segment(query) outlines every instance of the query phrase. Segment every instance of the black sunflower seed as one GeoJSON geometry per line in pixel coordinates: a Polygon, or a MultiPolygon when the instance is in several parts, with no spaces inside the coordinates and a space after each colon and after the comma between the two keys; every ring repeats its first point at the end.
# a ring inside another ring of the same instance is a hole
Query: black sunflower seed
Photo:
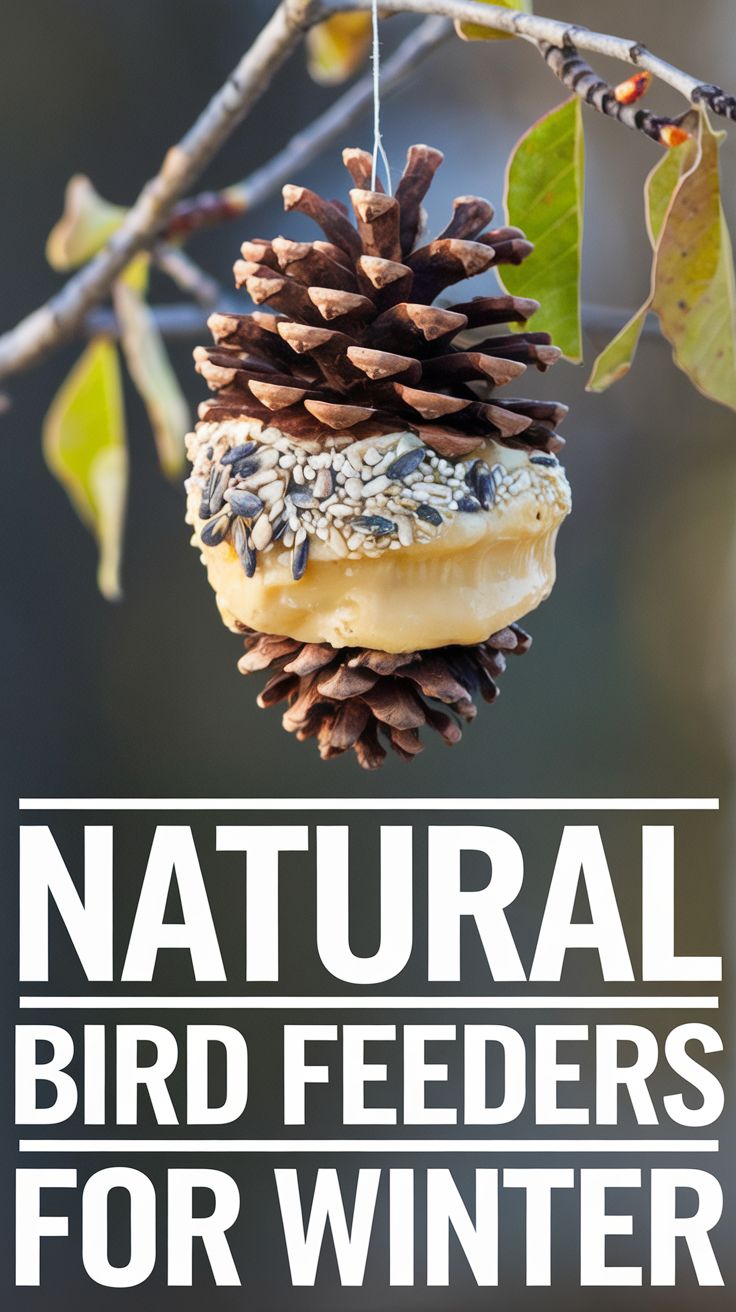
{"type": "Polygon", "coordinates": [[[486,462],[482,460],[476,460],[471,467],[467,479],[468,484],[472,489],[482,508],[488,510],[492,504],[495,496],[495,481],[492,473],[486,462]]]}
{"type": "Polygon", "coordinates": [[[419,506],[416,513],[418,518],[436,526],[442,525],[443,521],[442,517],[438,510],[432,506],[424,504],[419,506]]]}
{"type": "Polygon", "coordinates": [[[230,530],[231,522],[230,513],[226,513],[212,519],[202,528],[200,535],[201,540],[205,545],[213,547],[219,545],[227,536],[230,530]]]}
{"type": "Polygon", "coordinates": [[[307,535],[293,550],[291,564],[292,575],[295,580],[300,580],[303,576],[307,566],[309,554],[309,538],[307,535]]]}
{"type": "Polygon", "coordinates": [[[388,534],[396,531],[397,526],[392,520],[378,515],[366,515],[358,517],[352,521],[351,527],[362,531],[366,531],[376,537],[384,536],[388,534]]]}
{"type": "Polygon", "coordinates": [[[230,489],[227,494],[227,498],[234,513],[248,519],[252,519],[258,516],[263,509],[263,502],[255,494],[242,489],[230,489]]]}
{"type": "Polygon", "coordinates": [[[247,528],[244,520],[238,517],[234,520],[232,534],[233,545],[240,559],[244,561],[247,542],[247,528]]]}
{"type": "Polygon", "coordinates": [[[250,533],[247,533],[246,540],[246,553],[244,561],[245,572],[247,577],[252,578],[255,574],[257,567],[257,551],[252,541],[250,533]]]}
{"type": "Polygon", "coordinates": [[[481,503],[476,497],[467,495],[458,499],[457,504],[458,510],[467,513],[478,513],[481,509],[481,503]]]}
{"type": "Polygon", "coordinates": [[[210,515],[216,515],[221,511],[224,504],[225,493],[229,484],[229,470],[220,466],[214,465],[211,472],[208,490],[208,498],[210,515]]]}
{"type": "Polygon", "coordinates": [[[556,457],[539,455],[539,456],[530,456],[530,462],[539,465],[549,467],[554,467],[559,463],[556,457]]]}
{"type": "Polygon", "coordinates": [[[294,505],[304,509],[313,508],[317,503],[315,498],[311,490],[308,486],[295,483],[291,483],[287,490],[287,494],[291,499],[294,505]]]}
{"type": "Polygon", "coordinates": [[[403,479],[418,469],[426,454],[424,447],[417,447],[404,452],[393,461],[386,471],[388,478],[403,479]]]}
{"type": "Polygon", "coordinates": [[[251,441],[232,448],[221,457],[221,463],[224,465],[231,465],[248,456],[256,449],[257,444],[251,441]]]}
{"type": "Polygon", "coordinates": [[[232,463],[228,468],[234,476],[245,478],[257,472],[260,466],[260,461],[258,457],[250,458],[246,457],[232,463]]]}
{"type": "Polygon", "coordinates": [[[273,530],[272,541],[279,541],[284,534],[288,526],[288,518],[283,517],[275,523],[273,530]]]}
{"type": "Polygon", "coordinates": [[[251,536],[246,523],[242,518],[238,518],[234,521],[232,538],[234,546],[240,559],[247,577],[253,577],[257,567],[257,551],[253,545],[251,536]]]}

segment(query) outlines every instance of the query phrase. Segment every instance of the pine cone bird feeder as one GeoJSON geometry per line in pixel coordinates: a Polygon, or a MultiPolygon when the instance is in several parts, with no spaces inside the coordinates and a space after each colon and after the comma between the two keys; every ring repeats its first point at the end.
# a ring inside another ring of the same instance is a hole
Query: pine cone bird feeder
{"type": "Polygon", "coordinates": [[[283,726],[301,738],[315,737],[325,759],[354,747],[362,766],[378,766],[385,755],[378,732],[407,760],[422,748],[418,730],[427,724],[452,743],[460,737],[459,723],[474,716],[476,695],[494,701],[507,652],[523,653],[531,642],[515,622],[547,596],[554,581],[554,545],[558,526],[570,509],[569,487],[556,455],[564,443],[555,430],[567,411],[561,404],[496,394],[532,366],[544,372],[560,355],[545,333],[503,331],[506,322],[525,323],[539,306],[532,300],[499,294],[446,304],[449,288],[502,263],[520,263],[532,249],[518,228],[489,228],[493,208],[478,196],[459,197],[444,231],[423,245],[423,201],[443,156],[427,146],[414,146],[394,198],[370,189],[372,158],[361,150],[346,150],[355,225],[344,206],[295,185],[284,188],[285,205],[316,221],[325,238],[309,242],[281,238],[246,241],[234,269],[237,284],[259,308],[253,314],[213,314],[209,323],[216,345],[195,350],[196,366],[215,395],[200,406],[200,421],[187,443],[193,469],[188,484],[188,515],[225,623],[246,636],[242,672],[272,671],[260,704],[288,703],[283,726]]]}

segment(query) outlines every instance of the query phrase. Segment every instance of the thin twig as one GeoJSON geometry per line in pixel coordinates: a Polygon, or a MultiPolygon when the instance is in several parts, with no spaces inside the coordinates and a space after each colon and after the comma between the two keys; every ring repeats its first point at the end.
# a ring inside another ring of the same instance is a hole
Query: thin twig
{"type": "Polygon", "coordinates": [[[159,173],[146,186],[107,246],[50,300],[0,339],[0,378],[35,364],[79,328],[87,312],[104,298],[114,281],[136,252],[146,246],[160,231],[173,204],[196,182],[197,178],[270,83],[272,77],[298,43],[305,28],[311,24],[316,9],[311,0],[284,0],[221,88],[179,143],[168,151],[159,173]]]}
{"type": "Polygon", "coordinates": [[[157,267],[169,277],[186,294],[192,297],[197,303],[205,308],[211,308],[222,300],[222,290],[218,281],[209,275],[180,248],[160,241],[153,249],[153,257],[157,267]]]}
{"type": "MultiPolygon", "coordinates": [[[[201,338],[207,331],[208,309],[192,303],[156,304],[151,310],[158,328],[164,337],[170,340],[187,340],[201,338]]],[[[632,311],[591,303],[584,303],[582,309],[583,326],[587,332],[614,335],[630,320],[632,311]]],[[[90,311],[84,322],[84,331],[87,336],[102,334],[113,337],[120,336],[114,310],[107,308],[90,311]]],[[[234,293],[224,292],[217,303],[218,309],[226,313],[242,313],[249,307],[234,293]]],[[[643,329],[646,335],[658,335],[656,316],[650,315],[643,329]]]]}
{"type": "MultiPolygon", "coordinates": [[[[643,68],[678,91],[692,103],[705,103],[718,115],[736,119],[736,97],[727,94],[720,88],[694,77],[657,56],[639,41],[595,32],[585,27],[523,12],[479,3],[474,0],[381,0],[381,11],[387,15],[400,13],[439,14],[459,22],[476,24],[489,29],[529,38],[534,42],[546,41],[558,47],[573,46],[643,68]]],[[[371,0],[326,0],[325,7],[332,12],[370,11],[371,0]]]]}
{"type": "MultiPolygon", "coordinates": [[[[319,155],[329,145],[344,134],[346,128],[372,105],[373,83],[370,73],[359,80],[308,127],[292,137],[285,147],[243,181],[216,192],[206,192],[179,203],[172,211],[167,228],[167,236],[185,237],[195,230],[233,219],[267,200],[319,155]]],[[[445,18],[433,17],[417,27],[382,65],[381,88],[384,97],[398,88],[452,33],[452,26],[445,18]]]]}
{"type": "Polygon", "coordinates": [[[561,48],[545,41],[535,43],[547,65],[565,86],[586,103],[605,116],[612,118],[629,128],[643,133],[660,144],[670,144],[666,138],[666,129],[674,129],[679,126],[682,116],[675,118],[658,115],[633,103],[623,103],[617,99],[615,88],[599,76],[582,57],[573,45],[561,48]]]}

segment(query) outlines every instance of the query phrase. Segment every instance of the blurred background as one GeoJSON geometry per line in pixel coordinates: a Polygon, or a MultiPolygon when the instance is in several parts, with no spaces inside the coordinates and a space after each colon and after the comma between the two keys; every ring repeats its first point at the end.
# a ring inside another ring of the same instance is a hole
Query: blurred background
{"type": "MultiPolygon", "coordinates": [[[[631,375],[601,398],[583,391],[592,360],[614,331],[591,323],[583,368],[562,363],[543,380],[545,392],[570,404],[564,458],[574,491],[574,513],[561,532],[554,598],[529,620],[534,650],[505,675],[499,705],[485,709],[453,752],[434,741],[410,768],[392,758],[378,775],[365,775],[349,756],[321,766],[313,748],[283,734],[277,714],[256,709],[257,682],[237,674],[238,640],[223,628],[183,519],[184,494],[161,478],[147,419],[137,396],[128,395],[131,475],[122,605],[109,606],[96,593],[94,544],[44,465],[39,440],[44,413],[81,347],[73,343],[31,374],[9,381],[13,407],[0,421],[5,453],[5,547],[0,564],[0,686],[5,742],[2,764],[4,870],[12,887],[16,869],[15,807],[18,795],[347,796],[719,795],[722,815],[688,822],[681,843],[688,893],[680,908],[696,951],[726,951],[733,940],[731,856],[734,834],[731,794],[736,738],[736,602],[736,439],[733,414],[698,396],[656,334],[644,337],[631,375]]],[[[273,8],[272,0],[3,0],[0,57],[0,251],[0,327],[9,327],[60,285],[43,256],[70,174],[84,171],[109,200],[128,204],[225,77],[273,8]]],[[[428,140],[447,155],[430,197],[430,225],[443,224],[453,196],[473,190],[501,204],[505,161],[520,133],[566,94],[533,49],[520,42],[450,43],[384,105],[384,137],[396,171],[410,142],[428,140]]],[[[631,312],[646,296],[650,253],[643,220],[642,182],[659,153],[651,142],[589,111],[585,115],[587,167],[583,300],[631,312]]],[[[736,8],[726,0],[649,0],[539,2],[545,13],[641,40],[696,75],[734,90],[736,8]]],[[[215,188],[242,179],[330,103],[333,94],[309,81],[299,52],[201,180],[215,188]]],[[[281,1273],[264,1264],[253,1277],[260,1308],[348,1309],[480,1308],[488,1297],[460,1278],[454,1291],[341,1291],[327,1278],[321,1290],[288,1292],[281,1273]]],[[[243,237],[301,230],[275,199],[238,224],[194,238],[190,253],[224,284],[243,237]]],[[[550,1291],[504,1292],[508,1307],[588,1306],[572,1272],[550,1291]]],[[[345,192],[338,144],[295,179],[331,196],[345,192]]],[[[622,831],[621,896],[634,917],[639,893],[635,834],[622,831]]],[[[693,1293],[684,1291],[626,1292],[635,1308],[691,1309],[693,1293]]],[[[194,410],[204,387],[191,368],[191,344],[178,342],[171,351],[194,410]]],[[[724,200],[735,231],[736,130],[723,149],[724,200]]],[[[17,976],[12,902],[3,965],[9,1027],[17,976]]],[[[198,1307],[197,1294],[140,1291],[136,1307],[198,1307]]],[[[519,840],[550,856],[550,837],[516,820],[519,840]]],[[[8,1306],[50,1308],[51,1294],[17,1291],[8,1306]]],[[[383,24],[387,53],[413,24],[402,17],[383,24]]],[[[347,132],[347,144],[371,145],[369,115],[347,132]]],[[[651,107],[677,111],[677,97],[657,87],[651,107]]],[[[107,1291],[104,1306],[133,1307],[133,1295],[107,1291]]],[[[726,1307],[725,1291],[702,1291],[698,1304],[726,1307]]],[[[218,1307],[239,1307],[240,1292],[217,1291],[218,1307]]],[[[71,1278],[59,1305],[79,1305],[78,1286],[71,1278]]],[[[733,1146],[723,1156],[720,1175],[733,1177],[733,1146]]],[[[595,1294],[605,1308],[620,1307],[619,1294],[595,1294]]],[[[98,1306],[94,1286],[85,1281],[83,1294],[98,1306]]],[[[277,1263],[265,1238],[261,1261],[277,1263]]],[[[171,968],[170,989],[187,986],[171,968]]],[[[624,75],[599,61],[614,82],[624,75]]],[[[483,989],[481,972],[465,981],[483,989]]],[[[523,917],[534,923],[533,897],[523,917]]]]}

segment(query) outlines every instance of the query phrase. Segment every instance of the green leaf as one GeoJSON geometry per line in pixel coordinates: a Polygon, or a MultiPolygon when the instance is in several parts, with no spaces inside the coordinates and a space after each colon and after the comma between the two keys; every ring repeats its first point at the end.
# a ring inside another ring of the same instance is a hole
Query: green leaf
{"type": "MultiPolygon", "coordinates": [[[[645,214],[651,245],[655,248],[675,189],[696,148],[693,141],[665,152],[648,176],[645,183],[645,214]]],[[[614,337],[597,357],[586,385],[586,390],[600,393],[625,376],[630,370],[647,316],[651,308],[652,292],[642,306],[614,337]]]]}
{"type": "MultiPolygon", "coordinates": [[[[515,34],[498,31],[483,27],[478,24],[458,22],[454,25],[458,34],[464,40],[495,40],[512,38],[515,34]]],[[[527,13],[533,13],[533,5],[532,0],[481,0],[482,3],[491,4],[495,7],[515,10],[527,13]]]]}
{"type": "Polygon", "coordinates": [[[736,410],[736,293],[732,249],[721,202],[718,151],[724,133],[713,133],[706,111],[701,108],[697,155],[691,167],[682,175],[665,218],[655,254],[652,307],[659,316],[662,331],[673,347],[673,359],[704,395],[736,410]]]}
{"type": "Polygon", "coordinates": [[[63,272],[84,264],[106,243],[122,222],[127,212],[125,208],[108,202],[98,195],[90,179],[83,175],[75,175],[67,185],[64,212],[50,233],[46,248],[47,259],[53,268],[63,272]]]}
{"type": "Polygon", "coordinates": [[[103,595],[111,601],[121,598],[120,565],[128,470],[121,377],[117,351],[109,339],[100,336],[91,342],[55,396],[44,422],[43,447],[48,466],[65,488],[79,516],[97,538],[99,553],[98,584],[103,595]]]}
{"type": "Polygon", "coordinates": [[[536,249],[520,266],[502,266],[502,283],[511,294],[536,298],[542,304],[534,319],[534,329],[549,331],[567,359],[579,363],[582,357],[580,301],[580,276],[583,226],[584,146],[580,99],[573,97],[543,117],[521,138],[512,155],[507,170],[505,200],[507,223],[522,227],[536,249]]]}
{"type": "Polygon", "coordinates": [[[114,304],[121,332],[121,343],[130,375],[146,406],[154,434],[161,466],[165,474],[174,480],[180,478],[183,467],[185,451],[184,440],[190,426],[190,412],[154,318],[141,293],[129,280],[120,279],[114,288],[114,304]]]}
{"type": "Polygon", "coordinates": [[[595,360],[591,374],[586,385],[586,390],[600,393],[629,372],[649,310],[649,302],[646,302],[608,344],[595,360]]]}
{"type": "Polygon", "coordinates": [[[311,28],[306,39],[309,73],[314,80],[323,85],[337,85],[349,79],[366,60],[370,48],[372,32],[372,18],[370,13],[339,13],[333,17],[311,28]]]}

